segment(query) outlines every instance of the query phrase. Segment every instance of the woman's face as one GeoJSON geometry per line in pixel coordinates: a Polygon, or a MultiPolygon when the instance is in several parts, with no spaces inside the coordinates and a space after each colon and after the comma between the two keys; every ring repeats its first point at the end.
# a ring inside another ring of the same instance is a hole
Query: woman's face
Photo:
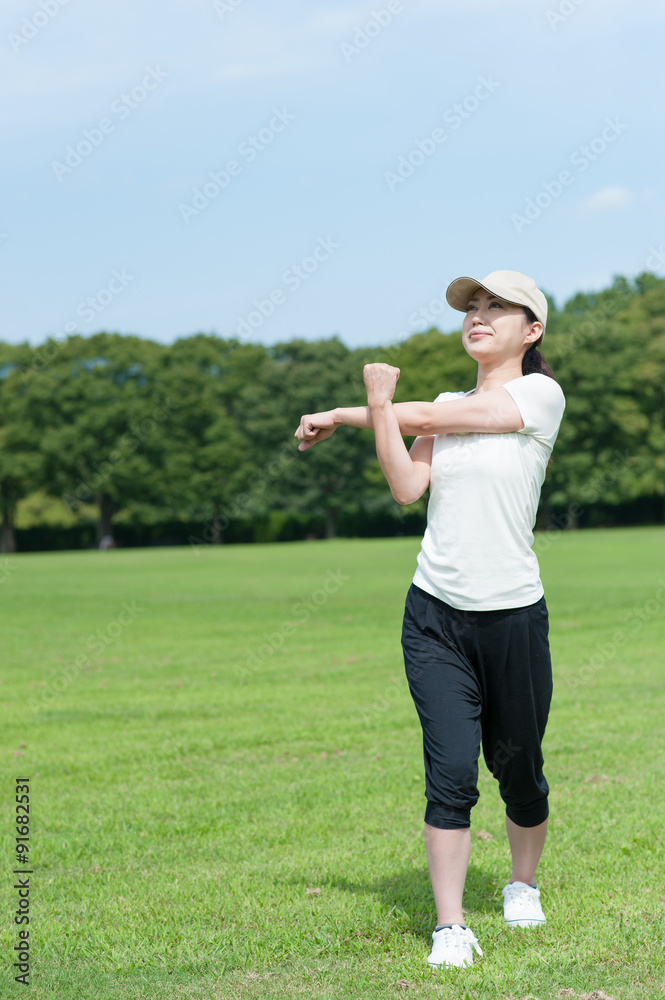
{"type": "Polygon", "coordinates": [[[469,301],[463,324],[463,347],[472,358],[480,363],[520,361],[529,344],[538,340],[543,331],[542,324],[528,322],[521,306],[508,303],[479,287],[469,301]]]}

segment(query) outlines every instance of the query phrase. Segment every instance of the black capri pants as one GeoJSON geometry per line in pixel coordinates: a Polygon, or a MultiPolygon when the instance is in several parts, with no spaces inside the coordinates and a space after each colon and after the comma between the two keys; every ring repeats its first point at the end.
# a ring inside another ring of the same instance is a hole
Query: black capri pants
{"type": "Polygon", "coordinates": [[[521,827],[534,827],[548,818],[548,785],[542,771],[543,759],[541,748],[552,696],[552,672],[548,638],[548,613],[544,597],[531,606],[495,611],[460,611],[413,585],[407,595],[402,635],[406,675],[422,727],[427,801],[425,822],[444,830],[470,827],[470,811],[478,799],[477,777],[481,742],[485,763],[498,783],[508,818],[521,827]]]}

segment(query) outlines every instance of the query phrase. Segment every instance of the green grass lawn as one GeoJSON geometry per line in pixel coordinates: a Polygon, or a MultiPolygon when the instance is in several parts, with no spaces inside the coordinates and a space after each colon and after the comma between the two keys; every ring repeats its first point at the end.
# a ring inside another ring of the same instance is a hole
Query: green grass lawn
{"type": "Polygon", "coordinates": [[[255,546],[28,554],[11,557],[2,570],[2,848],[5,876],[0,992],[1,998],[27,995],[13,980],[14,912],[14,781],[23,775],[31,778],[31,995],[38,998],[352,998],[421,997],[513,1000],[604,995],[621,1000],[665,997],[664,953],[665,530],[653,528],[540,535],[538,546],[551,619],[556,691],[545,745],[546,771],[551,787],[551,834],[538,875],[549,923],[536,931],[511,932],[502,925],[501,888],[509,876],[509,855],[496,782],[482,772],[480,801],[472,816],[472,857],[465,898],[466,918],[485,951],[471,969],[431,972],[425,961],[435,915],[421,838],[425,800],[419,724],[406,686],[399,642],[402,609],[419,545],[418,539],[358,540],[255,546]]]}

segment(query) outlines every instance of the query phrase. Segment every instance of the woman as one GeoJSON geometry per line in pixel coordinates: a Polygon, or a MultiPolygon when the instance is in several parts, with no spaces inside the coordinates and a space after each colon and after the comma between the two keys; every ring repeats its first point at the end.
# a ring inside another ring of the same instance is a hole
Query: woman
{"type": "Polygon", "coordinates": [[[449,304],[463,313],[463,348],[478,364],[477,386],[469,392],[443,393],[433,402],[391,403],[400,370],[385,364],[368,364],[363,371],[369,406],[337,409],[303,417],[297,433],[302,451],[329,436],[340,424],[374,429],[378,459],[396,501],[411,504],[429,487],[428,521],[413,581],[407,597],[402,637],[407,679],[422,726],[426,784],[425,845],[438,918],[428,962],[433,966],[468,966],[481,948],[463,919],[462,897],[470,853],[470,812],[478,797],[477,781],[480,746],[506,807],[506,824],[512,859],[512,878],[504,888],[504,917],[509,926],[534,927],[546,922],[534,876],[547,834],[548,796],[541,749],[552,693],[547,612],[532,535],[542,482],[564,410],[565,397],[538,349],[546,327],[548,301],[532,279],[513,271],[495,271],[481,281],[467,277],[455,279],[446,291],[449,304]],[[409,452],[402,435],[417,435],[409,452]]]}

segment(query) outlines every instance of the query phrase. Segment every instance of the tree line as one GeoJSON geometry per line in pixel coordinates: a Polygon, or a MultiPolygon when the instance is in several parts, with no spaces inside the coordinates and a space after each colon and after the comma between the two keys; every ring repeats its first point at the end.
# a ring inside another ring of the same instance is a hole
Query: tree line
{"type": "MultiPolygon", "coordinates": [[[[270,347],[200,333],[166,345],[137,337],[104,332],[85,338],[50,339],[40,346],[0,344],[0,550],[170,543],[198,545],[318,537],[418,533],[423,529],[426,498],[404,509],[393,501],[381,474],[371,433],[342,427],[329,441],[300,454],[293,434],[301,414],[338,405],[363,405],[362,366],[369,361],[385,361],[402,369],[395,400],[432,399],[441,391],[473,388],[476,368],[462,348],[459,334],[444,334],[433,328],[383,348],[347,348],[337,337],[316,341],[296,339],[270,347]]],[[[552,301],[543,351],[565,393],[568,404],[543,491],[538,526],[564,528],[599,524],[652,523],[665,520],[665,280],[646,272],[631,280],[619,276],[605,291],[576,294],[559,310],[552,301]]]]}

